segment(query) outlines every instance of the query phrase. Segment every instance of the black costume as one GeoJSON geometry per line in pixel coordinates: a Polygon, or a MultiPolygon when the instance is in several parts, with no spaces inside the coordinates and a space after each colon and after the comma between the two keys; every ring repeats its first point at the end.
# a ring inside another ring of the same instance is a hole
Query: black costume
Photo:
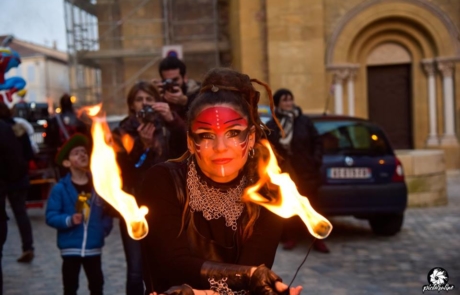
{"type": "MultiPolygon", "coordinates": [[[[203,217],[202,212],[191,212],[190,208],[184,213],[184,207],[186,203],[186,189],[187,161],[179,163],[171,162],[159,164],[150,169],[146,175],[139,199],[139,205],[146,205],[149,209],[147,220],[149,224],[149,235],[143,240],[143,252],[146,269],[145,281],[148,291],[154,290],[160,293],[175,285],[187,284],[196,289],[211,289],[210,283],[202,265],[210,261],[228,263],[237,265],[256,266],[263,264],[270,268],[273,263],[281,232],[282,226],[281,218],[261,207],[259,216],[254,226],[253,235],[243,243],[241,235],[243,227],[241,222],[247,217],[246,208],[238,218],[236,231],[227,226],[224,217],[208,220],[203,217]],[[184,219],[184,226],[180,236],[181,227],[184,219]]],[[[208,178],[202,173],[197,164],[196,169],[200,179],[211,187],[218,188],[224,191],[238,185],[243,175],[243,171],[235,180],[224,184],[215,182],[208,178]]],[[[229,279],[229,288],[233,287],[229,279]]]]}
{"type": "MultiPolygon", "coordinates": [[[[299,189],[300,193],[309,197],[313,197],[317,195],[317,191],[321,183],[320,168],[322,164],[322,141],[313,123],[309,117],[302,114],[302,110],[298,107],[296,107],[299,114],[294,120],[293,125],[293,130],[292,140],[290,144],[290,149],[288,150],[280,144],[281,133],[279,128],[276,124],[274,120],[270,120],[266,125],[271,131],[268,135],[268,140],[273,146],[280,157],[279,162],[283,171],[289,173],[299,189]]],[[[274,112],[280,122],[283,118],[283,113],[274,112]]]]}

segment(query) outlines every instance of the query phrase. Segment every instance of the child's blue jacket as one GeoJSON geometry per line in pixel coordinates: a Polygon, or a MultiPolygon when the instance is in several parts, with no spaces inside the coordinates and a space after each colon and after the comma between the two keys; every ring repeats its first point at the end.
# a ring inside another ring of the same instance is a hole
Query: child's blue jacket
{"type": "Polygon", "coordinates": [[[58,229],[57,238],[57,244],[62,256],[82,256],[80,257],[99,255],[104,244],[104,238],[110,233],[113,224],[112,218],[104,214],[104,202],[101,197],[96,194],[94,188],[90,201],[90,213],[87,221],[77,225],[72,225],[72,215],[77,213],[75,206],[78,199],[78,193],[71,181],[71,174],[69,173],[59,181],[53,188],[47,201],[46,216],[46,223],[50,226],[58,229]]]}

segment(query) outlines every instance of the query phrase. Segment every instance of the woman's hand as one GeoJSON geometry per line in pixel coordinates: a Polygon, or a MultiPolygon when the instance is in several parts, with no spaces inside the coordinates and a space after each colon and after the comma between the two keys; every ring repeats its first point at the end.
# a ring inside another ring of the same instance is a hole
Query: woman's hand
{"type": "Polygon", "coordinates": [[[195,294],[195,290],[190,286],[186,284],[183,284],[179,286],[174,286],[165,291],[164,294],[169,295],[193,295],[195,294]]]}
{"type": "MultiPolygon", "coordinates": [[[[281,283],[282,279],[276,274],[271,270],[262,264],[254,270],[254,268],[251,270],[250,289],[251,294],[264,295],[274,295],[279,293],[276,287],[276,283],[281,283]]],[[[287,286],[283,289],[287,290],[287,286]]],[[[281,287],[284,285],[282,283],[281,287]]]]}
{"type": "MultiPolygon", "coordinates": [[[[287,293],[288,286],[285,284],[281,282],[276,282],[275,286],[278,293],[287,293]]],[[[299,286],[295,287],[291,287],[289,291],[289,295],[300,295],[301,292],[303,288],[302,286],[299,286]]]]}
{"type": "Polygon", "coordinates": [[[162,102],[157,102],[152,105],[152,107],[153,109],[160,114],[160,115],[166,122],[170,122],[174,120],[174,117],[171,111],[168,103],[162,102]]]}
{"type": "Polygon", "coordinates": [[[153,146],[153,135],[155,130],[155,126],[151,123],[142,123],[137,129],[140,138],[144,146],[144,148],[149,148],[153,146]]]}

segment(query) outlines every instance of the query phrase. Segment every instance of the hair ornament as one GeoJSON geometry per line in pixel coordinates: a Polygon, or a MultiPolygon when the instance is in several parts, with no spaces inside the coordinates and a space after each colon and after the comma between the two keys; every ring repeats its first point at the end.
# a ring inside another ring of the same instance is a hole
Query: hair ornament
{"type": "Polygon", "coordinates": [[[232,86],[228,86],[218,85],[210,84],[212,85],[207,85],[202,87],[200,91],[200,93],[203,93],[207,91],[210,91],[215,93],[219,91],[220,90],[224,90],[238,92],[242,92],[237,88],[232,86]]]}

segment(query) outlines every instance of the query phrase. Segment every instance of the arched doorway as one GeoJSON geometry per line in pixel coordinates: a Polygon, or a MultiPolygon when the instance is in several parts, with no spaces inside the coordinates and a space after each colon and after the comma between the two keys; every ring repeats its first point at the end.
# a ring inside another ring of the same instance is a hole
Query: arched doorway
{"type": "Polygon", "coordinates": [[[367,80],[368,116],[370,120],[379,124],[385,131],[394,148],[401,149],[413,149],[412,117],[411,68],[412,59],[408,51],[402,46],[397,43],[388,42],[379,45],[373,49],[367,58],[366,67],[367,80]]]}
{"type": "MultiPolygon", "coordinates": [[[[396,148],[425,148],[429,134],[444,134],[451,133],[440,115],[436,118],[436,113],[443,107],[441,92],[435,89],[441,89],[443,76],[436,74],[427,74],[424,70],[425,63],[433,69],[439,64],[438,57],[455,56],[457,51],[453,26],[435,6],[411,0],[390,0],[386,1],[370,0],[358,6],[347,14],[338,24],[329,41],[326,57],[328,71],[342,80],[335,79],[333,83],[347,85],[349,95],[344,96],[343,101],[351,101],[355,111],[348,113],[380,122],[389,134],[396,148]],[[369,58],[387,50],[398,51],[398,45],[401,52],[406,52],[406,60],[402,62],[388,61],[382,64],[369,64],[369,58]],[[353,68],[358,70],[352,75],[344,75],[340,77],[340,73],[352,72],[353,68]],[[434,78],[435,83],[428,83],[428,75],[434,78]],[[434,94],[429,96],[431,89],[434,94]],[[387,101],[390,97],[394,101],[387,101]],[[389,111],[383,111],[386,107],[389,111]]],[[[336,101],[340,101],[341,97],[337,94],[336,101]]],[[[448,112],[446,107],[443,114],[448,112]]]]}

